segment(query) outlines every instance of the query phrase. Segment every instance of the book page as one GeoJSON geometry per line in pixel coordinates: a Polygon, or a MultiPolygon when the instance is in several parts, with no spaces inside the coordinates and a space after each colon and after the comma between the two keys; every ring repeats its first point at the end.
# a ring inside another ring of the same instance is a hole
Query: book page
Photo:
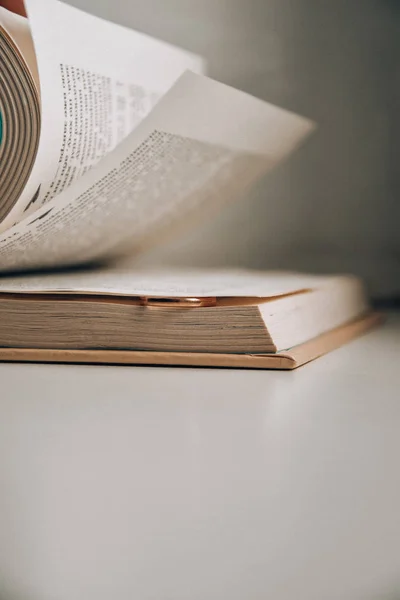
{"type": "Polygon", "coordinates": [[[146,296],[166,298],[199,297],[240,297],[269,298],[320,287],[338,278],[287,272],[267,272],[238,269],[182,269],[172,268],[159,270],[155,269],[137,269],[121,265],[116,267],[92,269],[72,270],[55,273],[45,273],[5,277],[0,277],[0,293],[39,293],[116,295],[117,296],[146,296]]]}
{"type": "Polygon", "coordinates": [[[133,132],[94,167],[45,206],[0,237],[0,269],[6,270],[50,267],[77,264],[109,257],[127,250],[138,251],[145,245],[156,242],[163,233],[203,211],[205,207],[214,209],[223,202],[242,195],[249,185],[286,157],[314,127],[308,120],[266,103],[206,77],[186,72],[133,132]]]}
{"type": "Polygon", "coordinates": [[[89,170],[131,132],[186,69],[202,72],[204,65],[201,58],[140,33],[95,17],[56,0],[25,0],[38,64],[41,93],[42,122],[40,143],[35,164],[28,183],[14,208],[0,225],[0,229],[4,230],[66,189],[89,170]]]}
{"type": "Polygon", "coordinates": [[[19,50],[29,69],[38,91],[40,89],[35,52],[34,49],[29,23],[27,19],[17,14],[5,9],[0,6],[0,24],[10,36],[19,50]]]}

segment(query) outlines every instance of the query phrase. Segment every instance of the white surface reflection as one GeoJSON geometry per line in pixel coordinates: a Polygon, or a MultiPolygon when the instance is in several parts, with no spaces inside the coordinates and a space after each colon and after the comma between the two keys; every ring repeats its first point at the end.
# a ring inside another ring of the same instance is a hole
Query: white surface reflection
{"type": "Polygon", "coordinates": [[[5,599],[48,600],[107,600],[113,598],[266,600],[357,599],[374,598],[385,591],[400,590],[400,534],[399,405],[397,368],[400,334],[400,321],[392,320],[387,326],[295,372],[267,372],[231,370],[18,365],[1,365],[0,434],[0,597],[5,599]]]}

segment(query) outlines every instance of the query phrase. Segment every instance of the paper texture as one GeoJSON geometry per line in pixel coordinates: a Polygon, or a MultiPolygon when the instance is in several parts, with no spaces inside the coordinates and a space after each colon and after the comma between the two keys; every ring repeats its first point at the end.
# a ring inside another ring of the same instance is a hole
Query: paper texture
{"type": "Polygon", "coordinates": [[[34,57],[30,56],[32,60],[29,67],[29,55],[33,52],[29,29],[26,19],[0,8],[0,222],[2,222],[11,211],[26,186],[35,162],[40,134],[40,101],[37,84],[34,79],[34,57]]]}
{"type": "Polygon", "coordinates": [[[3,230],[21,218],[24,212],[28,214],[59,193],[91,168],[134,128],[186,69],[202,72],[204,65],[201,58],[142,34],[92,16],[56,0],[25,0],[35,48],[40,77],[42,116],[41,136],[36,162],[27,185],[14,208],[0,225],[3,230]]]}
{"type": "Polygon", "coordinates": [[[306,343],[284,352],[266,355],[194,353],[165,352],[85,350],[18,349],[0,348],[0,361],[17,362],[47,362],[104,364],[181,366],[192,367],[211,367],[292,370],[344,345],[382,322],[382,317],[378,314],[371,314],[324,334],[306,343]]]}
{"type": "Polygon", "coordinates": [[[36,87],[38,91],[40,90],[36,59],[32,39],[29,23],[27,19],[17,14],[11,12],[5,9],[0,6],[0,24],[7,32],[13,40],[26,63],[35,82],[36,87]]]}
{"type": "Polygon", "coordinates": [[[246,271],[233,269],[229,270],[192,269],[188,270],[173,269],[163,270],[148,269],[144,271],[128,268],[110,268],[95,270],[79,270],[56,273],[45,273],[7,277],[0,277],[0,293],[43,293],[110,294],[124,296],[194,297],[241,297],[268,298],[288,294],[302,290],[321,288],[325,285],[333,283],[337,278],[290,273],[246,271]]]}
{"type": "Polygon", "coordinates": [[[291,152],[314,126],[311,122],[202,76],[187,71],[131,134],[84,175],[72,183],[44,206],[0,237],[0,269],[7,270],[76,264],[110,256],[154,242],[161,233],[199,211],[205,206],[212,207],[241,195],[248,186],[291,152]]]}

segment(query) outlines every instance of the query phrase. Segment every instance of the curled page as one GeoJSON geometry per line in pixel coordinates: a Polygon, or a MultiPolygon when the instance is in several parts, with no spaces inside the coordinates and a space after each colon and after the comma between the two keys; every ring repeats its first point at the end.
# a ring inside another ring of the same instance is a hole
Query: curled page
{"type": "Polygon", "coordinates": [[[214,207],[241,194],[252,183],[289,154],[314,127],[310,121],[271,105],[203,76],[186,72],[134,131],[109,154],[90,170],[42,208],[0,237],[0,269],[5,270],[71,265],[110,257],[127,249],[136,250],[156,241],[162,233],[206,207],[214,207]]]}
{"type": "Polygon", "coordinates": [[[202,73],[204,65],[200,57],[140,33],[95,17],[56,0],[25,0],[38,65],[41,95],[41,128],[40,141],[35,163],[28,182],[14,207],[0,225],[0,229],[4,230],[49,201],[83,175],[130,133],[186,69],[202,73]]]}
{"type": "Polygon", "coordinates": [[[30,28],[27,19],[17,14],[5,9],[0,6],[0,26],[2,26],[12,38],[28,67],[34,80],[36,86],[39,91],[39,78],[37,70],[37,66],[30,28]]]}
{"type": "Polygon", "coordinates": [[[0,223],[10,214],[27,185],[36,159],[40,135],[40,108],[39,85],[35,67],[35,58],[30,31],[27,19],[0,7],[0,223]]]}

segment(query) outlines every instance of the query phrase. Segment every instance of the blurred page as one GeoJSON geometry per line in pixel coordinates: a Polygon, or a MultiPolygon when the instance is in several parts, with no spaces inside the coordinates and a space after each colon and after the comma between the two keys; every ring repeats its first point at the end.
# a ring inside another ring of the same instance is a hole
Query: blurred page
{"type": "Polygon", "coordinates": [[[239,91],[205,77],[187,71],[135,130],[108,155],[89,171],[45,206],[0,237],[0,269],[6,270],[70,265],[106,258],[125,251],[138,251],[147,245],[157,243],[164,232],[174,230],[177,224],[198,216],[204,208],[214,209],[222,203],[241,195],[251,184],[288,155],[314,127],[310,121],[259,100],[239,91]]]}
{"type": "Polygon", "coordinates": [[[123,266],[115,268],[106,268],[87,270],[75,270],[56,273],[48,273],[0,278],[0,293],[62,293],[131,296],[179,297],[274,297],[319,287],[334,278],[285,272],[263,272],[232,269],[180,269],[172,268],[159,270],[155,269],[137,270],[123,266]]]}
{"type": "Polygon", "coordinates": [[[89,170],[131,132],[186,69],[202,72],[204,66],[201,58],[140,33],[100,19],[56,0],[25,0],[38,64],[41,93],[41,109],[42,118],[40,143],[36,161],[28,183],[14,208],[0,226],[2,230],[36,209],[60,193],[89,170]]]}

